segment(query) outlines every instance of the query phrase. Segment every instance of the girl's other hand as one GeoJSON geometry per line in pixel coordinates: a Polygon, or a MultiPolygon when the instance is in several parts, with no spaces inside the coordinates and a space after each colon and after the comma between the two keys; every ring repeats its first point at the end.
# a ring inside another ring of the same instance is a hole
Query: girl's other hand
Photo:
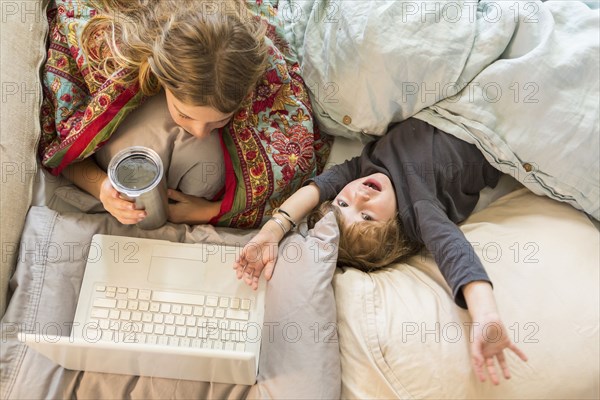
{"type": "Polygon", "coordinates": [[[221,203],[220,201],[215,202],[207,200],[204,198],[188,195],[173,189],[168,189],[168,198],[176,202],[168,205],[169,215],[169,221],[174,223],[199,224],[205,224],[219,214],[221,203]]]}

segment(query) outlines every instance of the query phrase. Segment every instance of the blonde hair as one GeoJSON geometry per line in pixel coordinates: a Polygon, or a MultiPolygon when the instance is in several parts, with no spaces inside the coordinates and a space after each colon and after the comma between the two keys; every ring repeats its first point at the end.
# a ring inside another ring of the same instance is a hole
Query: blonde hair
{"type": "Polygon", "coordinates": [[[401,262],[420,251],[422,247],[420,243],[410,240],[402,231],[397,215],[388,221],[383,222],[377,221],[366,221],[359,223],[345,224],[340,211],[329,201],[323,203],[308,216],[307,222],[310,228],[327,213],[333,211],[339,227],[340,235],[338,250],[338,265],[353,267],[363,271],[368,272],[387,266],[395,262],[401,262]]]}
{"type": "Polygon", "coordinates": [[[162,87],[169,89],[180,102],[195,106],[210,106],[225,114],[236,111],[264,74],[267,64],[268,46],[265,42],[266,27],[255,18],[249,17],[243,11],[245,6],[241,3],[225,0],[214,2],[190,0],[96,0],[98,7],[102,12],[91,18],[82,33],[82,46],[91,67],[123,84],[139,83],[141,91],[146,95],[156,94],[162,87]],[[220,10],[208,9],[205,5],[223,5],[220,10]]]}

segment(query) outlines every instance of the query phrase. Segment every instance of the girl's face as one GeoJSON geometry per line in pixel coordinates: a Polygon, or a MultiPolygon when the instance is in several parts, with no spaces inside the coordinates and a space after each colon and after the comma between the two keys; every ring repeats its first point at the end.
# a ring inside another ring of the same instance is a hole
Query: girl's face
{"type": "Polygon", "coordinates": [[[345,224],[349,224],[371,220],[384,222],[389,220],[395,216],[397,207],[395,192],[392,184],[389,178],[383,173],[376,173],[366,177],[360,178],[349,183],[343,188],[335,198],[333,202],[334,206],[338,207],[343,217],[345,224]]]}
{"type": "Polygon", "coordinates": [[[177,100],[169,90],[165,89],[168,108],[172,118],[180,126],[196,138],[205,138],[214,130],[224,127],[230,120],[234,113],[224,114],[214,108],[207,106],[189,106],[177,100]]]}

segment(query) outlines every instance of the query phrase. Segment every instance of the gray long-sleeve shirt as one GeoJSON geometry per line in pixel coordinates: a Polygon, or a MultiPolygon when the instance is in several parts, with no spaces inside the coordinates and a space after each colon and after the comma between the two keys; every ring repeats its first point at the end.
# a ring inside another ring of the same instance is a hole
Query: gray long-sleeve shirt
{"type": "Polygon", "coordinates": [[[395,189],[399,218],[405,233],[409,238],[424,244],[432,254],[452,291],[456,304],[466,309],[466,304],[461,288],[469,282],[481,280],[491,282],[481,262],[474,252],[472,247],[456,224],[464,220],[473,210],[479,198],[479,192],[486,186],[496,187],[501,173],[490,165],[476,147],[441,131],[422,121],[412,118],[393,126],[385,136],[365,146],[361,155],[331,168],[312,180],[320,188],[320,201],[332,200],[351,181],[378,172],[386,174],[390,179],[395,189]]]}

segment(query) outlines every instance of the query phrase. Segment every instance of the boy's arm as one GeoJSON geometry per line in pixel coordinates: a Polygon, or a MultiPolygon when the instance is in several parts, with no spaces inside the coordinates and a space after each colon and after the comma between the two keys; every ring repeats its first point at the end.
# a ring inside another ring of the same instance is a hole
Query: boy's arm
{"type": "Polygon", "coordinates": [[[236,275],[238,279],[244,278],[244,281],[254,289],[258,288],[258,279],[263,270],[268,281],[272,276],[278,253],[278,244],[292,227],[291,222],[286,217],[296,222],[300,221],[314,209],[319,203],[319,189],[316,184],[312,183],[299,189],[281,205],[280,209],[289,215],[278,212],[274,213],[273,218],[266,222],[259,232],[249,243],[245,245],[233,266],[236,271],[236,275]]]}
{"type": "Polygon", "coordinates": [[[433,256],[444,278],[450,287],[456,304],[463,308],[467,308],[462,287],[473,281],[484,281],[491,282],[480,260],[474,251],[473,247],[456,224],[450,220],[444,211],[434,201],[422,200],[415,203],[413,207],[417,226],[416,230],[423,243],[433,256]]]}
{"type": "Polygon", "coordinates": [[[452,290],[455,301],[460,307],[467,308],[472,319],[472,327],[470,339],[470,346],[472,361],[472,365],[477,376],[481,381],[485,380],[484,366],[493,384],[499,384],[494,361],[495,357],[506,379],[510,378],[510,373],[502,350],[508,348],[520,357],[523,361],[527,360],[525,354],[515,346],[509,338],[508,333],[501,320],[498,312],[490,281],[480,260],[458,226],[452,222],[442,210],[433,203],[423,201],[415,204],[415,211],[421,238],[428,249],[433,255],[442,273],[452,290]]]}
{"type": "Polygon", "coordinates": [[[512,351],[523,361],[527,361],[527,357],[511,340],[498,312],[491,285],[485,281],[473,281],[463,286],[462,290],[472,321],[472,327],[470,339],[471,357],[473,368],[480,381],[485,381],[484,365],[493,384],[499,384],[494,358],[496,358],[505,379],[510,379],[510,373],[503,350],[508,349],[512,351]]]}

